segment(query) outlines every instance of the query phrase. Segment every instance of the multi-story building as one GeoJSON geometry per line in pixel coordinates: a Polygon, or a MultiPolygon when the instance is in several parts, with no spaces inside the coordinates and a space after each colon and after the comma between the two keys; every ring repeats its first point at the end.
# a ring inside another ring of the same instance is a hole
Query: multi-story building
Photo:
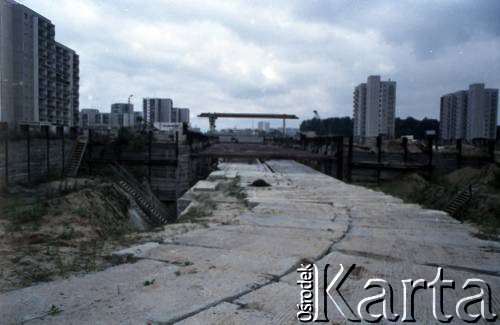
{"type": "Polygon", "coordinates": [[[96,127],[99,123],[100,125],[100,113],[98,109],[81,109],[80,113],[79,122],[79,126],[83,128],[91,128],[96,127]]]}
{"type": "Polygon", "coordinates": [[[134,127],[135,123],[135,117],[133,104],[127,103],[115,103],[111,105],[110,122],[110,126],[113,128],[134,127]]]}
{"type": "Polygon", "coordinates": [[[270,127],[270,122],[264,121],[259,121],[258,124],[258,130],[263,131],[267,131],[265,132],[269,131],[270,127]]]}
{"type": "Polygon", "coordinates": [[[44,125],[73,126],[78,125],[79,97],[79,58],[75,51],[55,41],[55,27],[49,20],[23,5],[11,0],[0,0],[0,120],[15,125],[44,125]]]}
{"type": "Polygon", "coordinates": [[[442,96],[440,108],[440,136],[442,140],[463,139],[471,140],[477,138],[495,139],[498,109],[498,89],[487,89],[483,83],[470,84],[469,90],[464,90],[442,96]]]}
{"type": "Polygon", "coordinates": [[[459,139],[465,139],[467,103],[467,91],[459,91],[457,92],[448,94],[441,97],[440,108],[440,138],[444,140],[459,139]]]}
{"type": "Polygon", "coordinates": [[[168,123],[172,122],[173,103],[172,99],[166,98],[143,98],[143,116],[144,120],[148,125],[152,125],[155,123],[168,123]]]}
{"type": "Polygon", "coordinates": [[[110,113],[102,113],[97,109],[81,109],[80,114],[79,127],[87,129],[110,129],[110,113]]]}
{"type": "Polygon", "coordinates": [[[498,108],[498,89],[486,89],[484,83],[477,83],[469,85],[467,105],[466,139],[471,140],[475,138],[479,138],[496,139],[496,131],[498,108]]]}
{"type": "Polygon", "coordinates": [[[396,92],[396,82],[392,81],[381,81],[380,76],[369,76],[367,82],[359,85],[355,88],[353,96],[353,109],[354,135],[360,138],[375,137],[379,135],[383,135],[389,138],[393,138],[395,134],[395,114],[396,92]]]}
{"type": "Polygon", "coordinates": [[[179,108],[173,107],[173,101],[168,98],[143,98],[143,117],[145,122],[149,125],[154,125],[154,123],[185,123],[189,124],[190,118],[190,112],[188,108],[179,108]]]}
{"type": "Polygon", "coordinates": [[[187,108],[174,108],[176,111],[177,122],[180,123],[184,123],[189,124],[190,120],[190,110],[187,108]]]}

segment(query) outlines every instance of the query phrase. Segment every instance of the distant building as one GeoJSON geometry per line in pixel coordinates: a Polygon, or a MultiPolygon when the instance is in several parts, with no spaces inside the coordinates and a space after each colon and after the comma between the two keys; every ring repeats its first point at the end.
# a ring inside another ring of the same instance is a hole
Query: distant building
{"type": "Polygon", "coordinates": [[[156,123],[185,123],[189,124],[190,120],[190,113],[189,109],[185,108],[177,108],[173,107],[173,101],[168,98],[143,98],[143,114],[145,122],[150,125],[154,125],[156,123]]]}
{"type": "Polygon", "coordinates": [[[144,123],[143,112],[139,112],[135,111],[134,114],[134,122],[135,126],[136,126],[140,125],[144,123]]]}
{"type": "Polygon", "coordinates": [[[263,121],[259,121],[258,124],[258,130],[261,131],[265,131],[265,132],[269,131],[270,127],[270,122],[263,121]]]}
{"type": "Polygon", "coordinates": [[[467,95],[467,91],[459,91],[454,93],[448,94],[441,97],[440,108],[440,138],[444,140],[459,139],[464,139],[466,130],[467,95]]]}
{"type": "Polygon", "coordinates": [[[145,123],[152,125],[155,123],[159,123],[163,122],[165,123],[169,123],[173,122],[172,117],[173,101],[168,98],[143,98],[143,115],[145,123]]]}
{"type": "Polygon", "coordinates": [[[471,140],[475,138],[481,138],[496,139],[496,129],[498,109],[498,89],[485,89],[484,83],[479,83],[469,85],[467,108],[466,139],[471,140]]]}
{"type": "Polygon", "coordinates": [[[110,122],[110,128],[134,127],[135,123],[135,116],[133,104],[125,103],[115,103],[111,105],[110,122]]]}
{"type": "Polygon", "coordinates": [[[99,124],[99,117],[100,113],[98,109],[81,109],[80,114],[79,122],[79,126],[83,128],[92,128],[99,124]]]}
{"type": "Polygon", "coordinates": [[[46,18],[23,5],[11,0],[0,0],[0,120],[15,125],[29,124],[34,125],[53,125],[70,127],[78,125],[79,111],[79,57],[73,50],[55,41],[55,26],[46,18]]]}
{"type": "Polygon", "coordinates": [[[79,126],[85,129],[107,129],[111,128],[110,121],[110,113],[102,113],[97,109],[81,109],[80,113],[79,126]]]}
{"type": "Polygon", "coordinates": [[[395,134],[395,114],[396,92],[396,82],[392,81],[381,81],[379,76],[369,76],[367,82],[359,85],[355,88],[353,96],[353,110],[354,136],[362,138],[371,137],[375,137],[379,135],[384,135],[390,138],[394,138],[395,134]]]}
{"type": "Polygon", "coordinates": [[[174,108],[176,111],[177,122],[189,124],[190,120],[190,110],[187,108],[174,108]]]}
{"type": "Polygon", "coordinates": [[[442,96],[440,106],[440,136],[442,140],[463,139],[471,140],[477,138],[496,139],[496,134],[498,107],[498,89],[486,89],[483,83],[470,84],[469,90],[464,90],[442,96]]]}

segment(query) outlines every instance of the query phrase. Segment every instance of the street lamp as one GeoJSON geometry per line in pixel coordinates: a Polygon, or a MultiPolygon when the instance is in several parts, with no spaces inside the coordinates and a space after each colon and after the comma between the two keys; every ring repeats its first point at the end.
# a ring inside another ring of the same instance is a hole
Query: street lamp
{"type": "Polygon", "coordinates": [[[131,116],[133,116],[133,110],[131,108],[131,98],[135,95],[131,94],[128,97],[128,119],[129,121],[128,126],[131,127],[132,125],[131,120],[131,116]]]}

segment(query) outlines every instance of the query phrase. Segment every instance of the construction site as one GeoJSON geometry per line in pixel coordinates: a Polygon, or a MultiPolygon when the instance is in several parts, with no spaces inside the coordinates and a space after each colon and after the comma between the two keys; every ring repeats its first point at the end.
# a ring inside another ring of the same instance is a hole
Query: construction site
{"type": "MultiPolygon", "coordinates": [[[[296,323],[296,306],[300,290],[296,285],[296,268],[304,263],[358,264],[359,271],[343,293],[345,299],[357,300],[362,282],[371,277],[400,275],[430,278],[439,265],[459,283],[472,276],[481,276],[493,289],[493,306],[499,306],[500,217],[500,169],[495,146],[474,147],[459,143],[452,146],[437,146],[431,137],[423,144],[376,139],[372,144],[355,144],[352,137],[322,137],[273,138],[257,137],[225,141],[216,136],[194,132],[124,131],[114,134],[92,131],[71,131],[26,128],[14,135],[3,125],[1,160],[2,184],[0,230],[1,235],[0,312],[4,324],[66,324],[75,321],[92,324],[143,323],[153,324],[296,323]]],[[[421,323],[431,320],[432,309],[425,292],[416,302],[421,323]]],[[[341,314],[332,310],[332,323],[342,323],[341,314]]],[[[459,297],[457,292],[445,298],[452,307],[459,297]]],[[[280,115],[273,118],[294,118],[280,115]]]]}

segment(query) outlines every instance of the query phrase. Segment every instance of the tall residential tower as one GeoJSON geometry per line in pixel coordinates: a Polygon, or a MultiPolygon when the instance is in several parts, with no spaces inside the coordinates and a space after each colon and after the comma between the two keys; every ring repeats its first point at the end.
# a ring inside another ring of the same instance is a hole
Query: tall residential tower
{"type": "Polygon", "coordinates": [[[147,124],[152,125],[155,123],[189,123],[190,119],[190,112],[188,108],[179,108],[173,107],[173,101],[168,98],[143,98],[143,114],[144,120],[147,124]]]}
{"type": "Polygon", "coordinates": [[[46,18],[23,5],[11,0],[0,0],[0,121],[7,122],[13,125],[45,125],[76,126],[78,122],[79,100],[79,57],[73,50],[55,41],[55,26],[46,18]]]}
{"type": "Polygon", "coordinates": [[[395,134],[395,113],[396,91],[396,82],[392,81],[381,81],[379,76],[369,76],[367,82],[357,86],[354,91],[353,102],[353,112],[354,136],[361,138],[375,137],[379,135],[384,135],[389,138],[393,138],[395,134]]]}
{"type": "Polygon", "coordinates": [[[470,84],[469,90],[464,90],[442,96],[440,104],[440,136],[442,140],[465,139],[470,140],[477,138],[495,139],[498,109],[498,89],[487,89],[483,83],[470,84]]]}

